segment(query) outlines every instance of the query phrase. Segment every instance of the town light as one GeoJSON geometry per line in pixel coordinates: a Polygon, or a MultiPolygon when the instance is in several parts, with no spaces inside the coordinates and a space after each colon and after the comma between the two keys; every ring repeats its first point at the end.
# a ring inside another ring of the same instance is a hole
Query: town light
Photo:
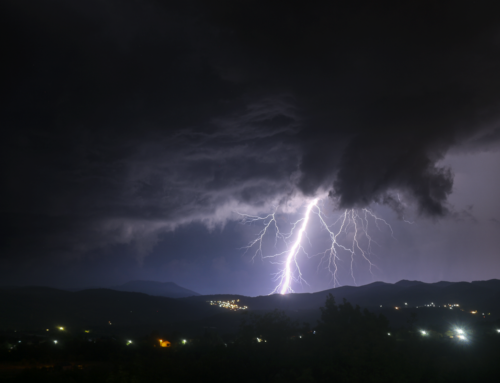
{"type": "Polygon", "coordinates": [[[463,334],[464,333],[463,329],[456,329],[456,332],[459,334],[463,334]]]}
{"type": "Polygon", "coordinates": [[[187,343],[187,340],[183,339],[185,340],[182,340],[182,343],[185,344],[187,343]]]}
{"type": "Polygon", "coordinates": [[[59,327],[59,330],[63,331],[64,329],[64,327],[59,327]]]}
{"type": "Polygon", "coordinates": [[[427,335],[427,332],[426,331],[421,331],[422,335],[425,335],[423,336],[427,335]]]}

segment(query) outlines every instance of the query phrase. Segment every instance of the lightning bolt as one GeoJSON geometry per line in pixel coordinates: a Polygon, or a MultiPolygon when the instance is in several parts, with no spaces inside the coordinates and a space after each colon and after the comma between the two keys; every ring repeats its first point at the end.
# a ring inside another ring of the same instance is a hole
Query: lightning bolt
{"type": "MultiPolygon", "coordinates": [[[[302,238],[308,224],[312,208],[317,205],[318,199],[314,199],[307,207],[306,213],[304,218],[296,240],[295,241],[287,256],[282,280],[280,284],[281,286],[281,294],[285,294],[291,290],[290,284],[291,284],[292,273],[291,266],[293,260],[296,265],[296,257],[298,252],[301,247],[302,238]]],[[[297,264],[297,268],[300,275],[300,269],[297,264]]]]}
{"type": "Polygon", "coordinates": [[[317,216],[322,227],[328,233],[330,240],[330,247],[315,255],[322,255],[318,268],[323,264],[330,273],[335,287],[340,285],[338,278],[338,262],[341,258],[341,253],[347,253],[349,257],[351,279],[356,283],[354,268],[356,256],[360,256],[362,260],[368,264],[369,271],[373,277],[372,269],[377,266],[369,260],[372,253],[372,243],[379,245],[369,234],[370,220],[378,230],[382,231],[381,226],[386,226],[394,239],[392,227],[383,219],[374,214],[370,209],[366,208],[358,210],[354,209],[345,209],[336,221],[329,225],[325,215],[319,206],[320,198],[315,198],[307,204],[304,216],[292,224],[290,233],[281,232],[276,218],[277,206],[274,212],[265,216],[255,216],[238,213],[242,218],[244,224],[262,223],[264,226],[253,241],[243,248],[247,252],[255,248],[252,260],[259,255],[263,258],[279,258],[284,256],[284,261],[274,262],[283,265],[281,270],[274,275],[278,284],[272,293],[284,294],[293,292],[291,281],[304,282],[298,261],[298,255],[302,252],[309,257],[302,244],[304,236],[307,237],[307,229],[312,213],[317,216]],[[274,245],[276,249],[279,241],[283,241],[287,250],[270,255],[264,255],[263,248],[263,242],[267,234],[274,230],[275,236],[274,245]],[[344,237],[348,238],[352,236],[351,240],[341,241],[344,237]],[[362,244],[363,237],[365,245],[362,244]]]}

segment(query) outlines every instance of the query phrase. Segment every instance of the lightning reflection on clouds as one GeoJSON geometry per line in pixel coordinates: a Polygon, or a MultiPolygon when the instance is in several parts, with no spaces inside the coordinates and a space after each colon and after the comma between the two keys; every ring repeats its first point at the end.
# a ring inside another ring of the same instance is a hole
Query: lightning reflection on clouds
{"type": "Polygon", "coordinates": [[[286,233],[280,230],[276,217],[277,207],[273,213],[263,216],[255,216],[239,213],[244,224],[262,223],[264,226],[255,239],[244,247],[245,252],[255,249],[252,259],[256,257],[279,259],[274,263],[282,265],[281,270],[275,274],[275,278],[278,283],[272,293],[279,293],[284,294],[292,292],[292,280],[299,283],[304,282],[298,260],[298,256],[301,252],[311,259],[303,246],[303,239],[307,234],[307,228],[312,214],[316,215],[322,228],[329,234],[329,247],[316,255],[322,255],[317,269],[323,265],[331,275],[335,287],[340,285],[338,274],[339,270],[338,263],[341,259],[341,254],[348,254],[350,266],[350,275],[355,285],[356,281],[354,272],[355,256],[360,256],[368,265],[369,272],[373,276],[372,269],[377,266],[370,260],[373,243],[378,245],[370,235],[370,222],[379,230],[382,230],[381,225],[386,226],[394,238],[392,227],[383,219],[379,217],[371,210],[367,208],[359,209],[345,209],[333,223],[328,224],[326,216],[319,205],[319,198],[315,198],[307,204],[304,216],[292,224],[290,232],[286,233]],[[266,236],[274,230],[274,245],[276,249],[279,241],[285,243],[285,250],[271,255],[264,255],[263,244],[266,236]]]}

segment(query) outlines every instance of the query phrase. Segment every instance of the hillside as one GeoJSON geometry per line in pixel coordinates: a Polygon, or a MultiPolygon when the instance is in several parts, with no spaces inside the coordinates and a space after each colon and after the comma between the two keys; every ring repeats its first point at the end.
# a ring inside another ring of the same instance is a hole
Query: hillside
{"type": "Polygon", "coordinates": [[[208,327],[227,333],[236,332],[245,311],[236,312],[209,305],[207,301],[240,299],[239,304],[248,306],[248,311],[284,310],[292,319],[314,325],[320,316],[319,308],[323,306],[327,295],[331,293],[340,304],[344,298],[352,303],[387,316],[393,326],[406,326],[414,313],[418,314],[418,324],[432,324],[466,323],[473,321],[494,321],[500,319],[500,280],[470,282],[442,282],[429,284],[415,281],[402,281],[392,284],[378,282],[359,287],[345,286],[315,293],[279,295],[252,297],[229,295],[194,296],[187,298],[176,299],[133,292],[119,291],[108,289],[92,289],[74,292],[42,287],[0,288],[0,330],[29,329],[53,329],[59,326],[71,328],[89,328],[100,329],[109,333],[143,333],[157,329],[192,333],[199,332],[208,327]],[[451,309],[443,305],[459,304],[451,309]],[[432,303],[436,307],[426,307],[432,303]],[[470,313],[477,310],[478,314],[470,313]]]}
{"type": "Polygon", "coordinates": [[[140,293],[113,291],[109,289],[95,289],[73,292],[43,287],[25,287],[19,288],[0,289],[0,305],[2,309],[0,315],[0,330],[13,329],[52,329],[59,326],[68,327],[106,327],[110,329],[127,328],[143,328],[160,327],[177,322],[182,322],[214,315],[220,311],[204,303],[182,301],[170,298],[153,296],[140,293]]]}
{"type": "Polygon", "coordinates": [[[283,295],[277,294],[267,296],[251,297],[232,295],[213,295],[185,298],[189,301],[196,301],[240,299],[241,303],[253,309],[262,310],[267,310],[276,308],[284,310],[300,310],[315,309],[322,306],[328,294],[332,294],[339,303],[345,298],[350,302],[372,310],[377,308],[403,306],[414,307],[434,303],[435,305],[458,304],[462,307],[473,310],[479,308],[486,310],[498,312],[500,307],[500,280],[495,280],[471,282],[448,282],[428,283],[404,280],[393,284],[379,282],[357,287],[345,286],[314,293],[299,293],[283,295]]]}
{"type": "Polygon", "coordinates": [[[181,298],[195,296],[199,296],[200,294],[190,290],[182,287],[172,282],[166,282],[144,281],[139,280],[135,281],[131,281],[119,286],[113,287],[111,289],[120,291],[137,292],[146,294],[154,296],[160,296],[172,298],[181,298]]]}

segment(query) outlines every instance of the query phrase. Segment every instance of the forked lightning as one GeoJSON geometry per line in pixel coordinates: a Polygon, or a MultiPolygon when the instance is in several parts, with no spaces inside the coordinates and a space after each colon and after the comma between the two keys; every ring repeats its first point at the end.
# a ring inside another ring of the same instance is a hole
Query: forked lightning
{"type": "Polygon", "coordinates": [[[340,285],[338,278],[338,268],[337,263],[340,259],[340,252],[346,252],[350,258],[350,272],[352,280],[356,283],[354,272],[355,256],[360,256],[368,265],[370,273],[375,266],[368,257],[372,254],[372,243],[376,243],[369,234],[369,223],[373,222],[380,231],[380,224],[387,226],[393,236],[392,227],[383,219],[375,215],[371,210],[366,208],[358,210],[354,209],[346,209],[334,223],[327,224],[324,213],[318,205],[319,199],[315,198],[307,204],[304,217],[293,223],[289,233],[281,232],[276,219],[276,211],[264,217],[247,215],[239,213],[245,223],[262,223],[264,226],[257,236],[258,237],[243,248],[247,251],[255,248],[254,258],[259,255],[263,258],[275,258],[279,259],[278,263],[283,265],[282,269],[275,275],[278,284],[272,293],[278,293],[285,294],[293,291],[291,281],[304,282],[297,258],[301,252],[308,256],[303,246],[303,238],[308,235],[306,230],[312,213],[317,216],[322,227],[329,233],[331,246],[317,255],[322,255],[320,265],[324,263],[332,276],[334,287],[340,285]],[[273,230],[275,234],[275,247],[279,241],[283,241],[286,247],[285,251],[269,255],[263,255],[263,239],[273,230]],[[344,244],[340,243],[340,235],[351,233],[353,238],[344,244]],[[365,237],[364,246],[360,245],[361,237],[365,237]]]}

